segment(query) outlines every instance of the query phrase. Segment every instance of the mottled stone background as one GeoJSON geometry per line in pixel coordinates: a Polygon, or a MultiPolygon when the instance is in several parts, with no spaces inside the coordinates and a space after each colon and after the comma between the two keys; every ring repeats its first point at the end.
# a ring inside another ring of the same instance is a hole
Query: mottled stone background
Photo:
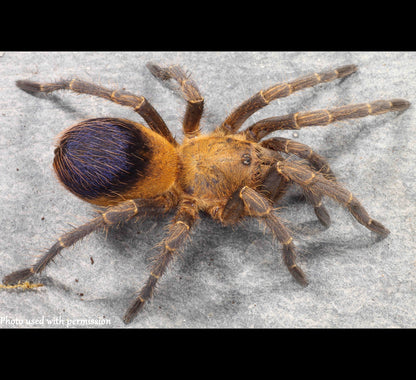
{"type": "MultiPolygon", "coordinates": [[[[413,104],[407,111],[360,119],[276,134],[308,144],[328,159],[339,180],[355,194],[373,217],[386,225],[393,233],[381,242],[334,201],[325,201],[334,223],[326,230],[319,225],[312,209],[300,196],[296,187],[283,199],[279,213],[293,233],[300,253],[298,260],[310,280],[309,286],[303,289],[293,280],[282,262],[280,247],[256,220],[250,220],[235,228],[224,228],[203,216],[184,252],[161,281],[156,296],[129,327],[269,327],[416,327],[416,278],[415,209],[416,116],[413,104]]],[[[161,84],[152,77],[145,67],[145,62],[179,63],[188,69],[206,100],[202,129],[209,132],[226,117],[231,109],[262,88],[303,75],[352,63],[359,65],[359,71],[350,77],[302,91],[272,103],[252,116],[245,125],[270,116],[382,99],[404,98],[415,104],[416,82],[416,52],[5,52],[0,55],[0,276],[32,263],[64,231],[89,219],[93,214],[91,206],[65,191],[54,177],[52,165],[55,136],[63,129],[85,118],[111,116],[144,121],[131,110],[102,99],[60,91],[42,99],[18,90],[14,83],[18,79],[49,81],[74,77],[144,95],[160,113],[176,136],[181,138],[181,125],[185,104],[173,86],[161,84]]],[[[122,317],[134,294],[147,278],[149,258],[155,253],[153,248],[163,237],[167,220],[149,220],[139,224],[132,222],[108,233],[98,232],[64,252],[36,279],[45,286],[34,291],[0,290],[0,327],[24,326],[63,327],[68,325],[95,327],[124,327],[122,317]]]]}

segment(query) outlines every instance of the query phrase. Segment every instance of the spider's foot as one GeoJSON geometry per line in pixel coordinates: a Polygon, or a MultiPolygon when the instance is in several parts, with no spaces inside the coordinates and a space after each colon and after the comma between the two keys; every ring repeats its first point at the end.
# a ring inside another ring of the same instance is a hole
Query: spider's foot
{"type": "Polygon", "coordinates": [[[31,267],[13,272],[8,275],[5,276],[2,281],[4,285],[12,285],[16,284],[20,282],[23,282],[32,276],[34,273],[31,267]]]}
{"type": "Polygon", "coordinates": [[[329,227],[331,223],[330,216],[325,207],[323,206],[319,206],[321,207],[315,207],[315,213],[318,219],[322,225],[328,228],[329,227]]]}
{"type": "Polygon", "coordinates": [[[167,80],[171,78],[171,76],[168,71],[168,70],[163,68],[156,64],[150,62],[146,64],[146,66],[155,77],[161,80],[167,80]]]}
{"type": "Polygon", "coordinates": [[[367,228],[374,232],[375,232],[382,238],[383,238],[387,237],[390,233],[390,231],[379,222],[375,220],[370,219],[369,223],[367,224],[367,228]]]}
{"type": "Polygon", "coordinates": [[[409,101],[402,99],[393,99],[390,101],[392,106],[392,110],[396,111],[400,111],[405,110],[410,107],[411,103],[409,101]]]}
{"type": "Polygon", "coordinates": [[[36,93],[41,91],[41,87],[39,83],[27,80],[17,80],[16,82],[16,86],[22,90],[31,94],[36,93]]]}
{"type": "Polygon", "coordinates": [[[291,274],[300,285],[304,286],[304,287],[308,285],[308,280],[307,280],[305,275],[301,268],[295,264],[288,268],[291,274]]]}
{"type": "Polygon", "coordinates": [[[138,297],[130,306],[125,314],[123,318],[123,323],[128,324],[133,321],[133,320],[142,309],[145,303],[145,299],[144,301],[141,297],[138,297]]]}

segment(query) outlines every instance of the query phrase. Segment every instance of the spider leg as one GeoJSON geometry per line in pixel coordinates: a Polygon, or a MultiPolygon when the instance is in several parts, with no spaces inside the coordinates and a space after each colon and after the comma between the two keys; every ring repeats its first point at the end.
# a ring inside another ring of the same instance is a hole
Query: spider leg
{"type": "Polygon", "coordinates": [[[296,263],[296,248],[293,242],[293,239],[288,230],[281,221],[279,217],[273,212],[273,208],[271,202],[264,196],[255,190],[245,186],[239,191],[239,195],[249,215],[255,217],[259,218],[264,221],[271,231],[273,235],[283,246],[283,260],[292,276],[302,285],[305,286],[308,284],[306,277],[302,270],[296,263]]]}
{"type": "Polygon", "coordinates": [[[126,324],[131,322],[142,309],[146,301],[152,297],[154,290],[159,279],[165,272],[169,264],[177,255],[177,251],[182,247],[189,235],[191,229],[197,219],[197,208],[194,202],[190,199],[185,198],[181,203],[171,225],[170,224],[168,235],[161,243],[162,249],[154,259],[151,271],[147,281],[129,307],[123,319],[126,324]]]}
{"type": "Polygon", "coordinates": [[[25,80],[20,80],[16,81],[17,87],[29,93],[43,92],[48,93],[59,90],[71,90],[80,94],[87,94],[100,97],[124,106],[132,107],[147,123],[151,129],[164,137],[173,144],[178,145],[162,118],[144,96],[137,96],[128,92],[120,90],[111,90],[95,84],[76,79],[69,80],[63,80],[53,83],[41,83],[25,80]]]}
{"type": "Polygon", "coordinates": [[[319,172],[323,175],[328,179],[333,180],[337,180],[329,165],[325,158],[321,156],[312,150],[309,146],[290,139],[279,137],[274,137],[260,142],[260,145],[266,148],[276,151],[283,152],[287,154],[293,154],[299,157],[308,161],[311,165],[313,169],[319,172]]]}
{"type": "Polygon", "coordinates": [[[324,126],[337,121],[347,119],[360,118],[372,115],[377,115],[393,111],[401,111],[406,109],[411,105],[408,101],[401,99],[393,99],[391,100],[379,100],[369,103],[352,104],[334,108],[307,112],[299,112],[282,116],[268,118],[261,120],[250,126],[245,130],[241,132],[246,139],[258,142],[267,135],[277,130],[295,130],[310,126],[324,126]]]}
{"type": "Polygon", "coordinates": [[[180,66],[174,65],[163,68],[153,63],[148,63],[146,66],[155,77],[161,80],[175,79],[179,83],[183,97],[187,102],[187,107],[183,122],[183,126],[184,132],[187,137],[194,137],[200,133],[199,126],[200,120],[203,112],[204,102],[204,98],[202,97],[198,88],[194,81],[186,74],[180,66]]]}
{"type": "Polygon", "coordinates": [[[99,228],[106,227],[110,227],[126,221],[140,213],[156,214],[166,212],[171,208],[167,204],[163,205],[160,201],[142,200],[129,200],[119,204],[108,208],[97,217],[86,223],[62,235],[58,240],[36,263],[29,267],[11,273],[3,278],[3,283],[7,285],[12,285],[25,280],[44,270],[47,265],[59,254],[62,249],[70,247],[78,241],[99,228]]]}
{"type": "MultiPolygon", "coordinates": [[[[242,188],[239,188],[231,195],[224,207],[218,210],[215,206],[210,212],[212,218],[220,220],[223,224],[228,225],[236,224],[240,219],[247,215],[247,211],[240,194],[242,188]]],[[[291,183],[292,182],[283,177],[276,171],[275,167],[271,167],[265,177],[263,183],[259,186],[258,191],[264,196],[273,204],[277,202],[286,192],[291,183]]]]}
{"type": "Polygon", "coordinates": [[[285,178],[279,175],[273,166],[269,172],[268,172],[264,181],[261,187],[261,192],[265,194],[271,200],[273,204],[277,203],[283,196],[287,191],[291,184],[291,182],[285,178]]]}
{"type": "Polygon", "coordinates": [[[322,201],[322,195],[318,194],[316,194],[312,191],[304,188],[303,192],[307,200],[307,201],[313,205],[315,214],[322,225],[326,227],[329,227],[331,223],[330,216],[322,201]]]}
{"type": "MultiPolygon", "coordinates": [[[[276,151],[284,152],[287,154],[293,154],[308,161],[314,169],[321,173],[326,178],[330,180],[336,181],[336,179],[326,160],[321,156],[316,153],[308,146],[286,138],[275,137],[261,142],[260,145],[269,149],[276,151]]],[[[306,198],[314,207],[315,213],[318,219],[324,226],[329,227],[330,223],[330,217],[326,209],[322,203],[322,196],[313,192],[308,189],[304,188],[303,191],[306,198]]],[[[274,169],[271,174],[275,173],[278,177],[282,178],[274,169]]]]}
{"type": "Polygon", "coordinates": [[[312,87],[321,83],[328,82],[336,79],[345,77],[355,72],[358,68],[354,65],[346,65],[332,70],[316,73],[302,77],[290,82],[276,84],[266,89],[260,91],[233,110],[229,116],[225,120],[215,131],[225,134],[229,134],[236,133],[243,123],[254,113],[267,105],[272,101],[279,98],[286,97],[293,93],[293,92],[312,87]]]}
{"type": "Polygon", "coordinates": [[[367,228],[383,237],[385,237],[391,232],[379,222],[371,218],[367,212],[354,195],[349,191],[337,183],[327,179],[322,175],[310,169],[304,165],[286,161],[279,161],[276,165],[277,172],[285,178],[298,184],[303,188],[308,190],[313,194],[319,196],[327,196],[332,198],[347,208],[357,221],[367,228]]]}

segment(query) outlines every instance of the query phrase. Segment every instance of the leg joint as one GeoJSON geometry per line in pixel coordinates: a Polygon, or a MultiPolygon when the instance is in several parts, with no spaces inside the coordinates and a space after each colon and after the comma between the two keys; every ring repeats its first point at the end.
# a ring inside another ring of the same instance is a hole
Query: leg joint
{"type": "Polygon", "coordinates": [[[138,212],[138,208],[136,202],[134,200],[130,200],[130,201],[133,205],[134,207],[134,214],[135,216],[138,212]]]}
{"type": "Polygon", "coordinates": [[[286,241],[281,243],[284,245],[286,245],[286,246],[291,244],[293,240],[293,237],[291,237],[286,241]]]}
{"type": "Polygon", "coordinates": [[[190,226],[186,223],[184,221],[178,220],[180,221],[176,221],[175,224],[181,224],[185,226],[188,231],[190,228],[190,226]]]}
{"type": "Polygon", "coordinates": [[[290,179],[283,171],[281,167],[283,163],[283,161],[278,161],[276,164],[276,169],[279,174],[287,180],[291,180],[290,179]]]}
{"type": "Polygon", "coordinates": [[[141,107],[144,103],[145,102],[145,98],[142,96],[137,99],[138,103],[138,104],[134,106],[134,111],[136,111],[137,112],[141,107]]]}
{"type": "Polygon", "coordinates": [[[267,97],[265,97],[262,89],[259,93],[259,94],[262,99],[266,104],[266,105],[269,104],[270,101],[265,98],[267,97]]]}
{"type": "Polygon", "coordinates": [[[59,243],[62,248],[65,248],[66,246],[62,240],[62,237],[59,237],[58,240],[59,243]]]}
{"type": "Polygon", "coordinates": [[[303,185],[307,185],[306,186],[312,183],[312,182],[316,176],[317,175],[313,172],[311,172],[311,174],[310,178],[303,182],[303,185]]]}
{"type": "Polygon", "coordinates": [[[106,214],[108,213],[106,212],[104,213],[102,213],[102,217],[105,223],[106,224],[110,224],[110,225],[112,224],[110,220],[108,219],[106,214]]]}
{"type": "Polygon", "coordinates": [[[299,114],[298,112],[294,114],[293,115],[294,129],[301,129],[301,127],[299,125],[297,119],[299,114]]]}
{"type": "Polygon", "coordinates": [[[173,253],[177,250],[176,249],[169,246],[169,244],[165,243],[164,246],[165,250],[171,253],[173,253]]]}
{"type": "Polygon", "coordinates": [[[72,79],[70,82],[68,87],[72,90],[74,91],[73,86],[73,85],[76,80],[77,79],[72,79]]]}
{"type": "Polygon", "coordinates": [[[155,273],[151,272],[150,275],[156,279],[159,279],[160,277],[160,275],[156,275],[155,273]]]}

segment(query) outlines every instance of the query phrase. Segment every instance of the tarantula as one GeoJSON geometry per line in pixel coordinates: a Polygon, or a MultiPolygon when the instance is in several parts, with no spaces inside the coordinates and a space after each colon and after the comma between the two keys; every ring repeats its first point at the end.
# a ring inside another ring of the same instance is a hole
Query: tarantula
{"type": "Polygon", "coordinates": [[[260,120],[239,133],[239,128],[254,113],[276,99],[288,96],[294,92],[350,75],[358,69],[355,65],[346,65],[335,69],[313,74],[285,83],[276,84],[260,91],[233,110],[223,123],[207,134],[200,133],[200,121],[204,106],[204,99],[194,81],[178,66],[161,67],[149,62],[146,66],[154,76],[162,81],[172,79],[179,82],[181,93],[187,104],[183,122],[184,140],[180,145],[174,138],[163,120],[145,97],[119,90],[112,90],[77,79],[63,80],[53,83],[40,83],[24,80],[15,82],[19,88],[30,93],[42,92],[47,93],[62,89],[101,97],[121,105],[132,107],[146,122],[150,128],[129,120],[117,118],[96,118],[83,121],[65,130],[60,137],[56,148],[53,165],[58,179],[71,192],[87,202],[104,207],[94,219],[64,234],[34,265],[4,276],[3,284],[17,284],[44,270],[61,250],[70,246],[95,230],[116,225],[134,217],[143,218],[149,215],[161,215],[175,210],[167,235],[160,245],[158,253],[153,259],[150,275],[124,316],[124,323],[130,323],[151,297],[157,283],[188,237],[199,217],[199,212],[204,212],[224,225],[233,225],[247,216],[261,219],[282,246],[283,260],[292,276],[302,285],[307,285],[307,279],[296,261],[296,249],[291,235],[273,207],[292,184],[299,185],[312,206],[319,221],[327,227],[330,223],[330,217],[322,202],[324,196],[332,198],[347,208],[359,223],[383,237],[389,235],[389,230],[371,217],[353,194],[338,183],[326,160],[306,145],[286,138],[276,137],[261,141],[267,135],[277,130],[294,130],[309,126],[325,125],[341,120],[404,110],[411,104],[403,99],[383,100],[309,112],[301,112],[260,120]],[[286,155],[300,157],[300,161],[285,159],[286,155]]]}

